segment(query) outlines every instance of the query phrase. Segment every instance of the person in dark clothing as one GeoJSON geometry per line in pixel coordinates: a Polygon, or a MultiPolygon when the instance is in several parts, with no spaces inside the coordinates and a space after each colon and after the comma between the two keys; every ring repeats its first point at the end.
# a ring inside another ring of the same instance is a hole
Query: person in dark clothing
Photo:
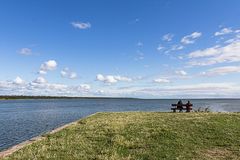
{"type": "Polygon", "coordinates": [[[183,104],[182,101],[183,100],[179,100],[177,104],[182,105],[183,104]]]}
{"type": "Polygon", "coordinates": [[[182,104],[183,106],[183,104],[182,100],[179,100],[177,104],[177,109],[179,109],[179,112],[182,112],[183,108],[182,104]]]}
{"type": "Polygon", "coordinates": [[[192,103],[191,105],[190,101],[188,101],[186,105],[186,112],[190,112],[191,110],[192,103]]]}

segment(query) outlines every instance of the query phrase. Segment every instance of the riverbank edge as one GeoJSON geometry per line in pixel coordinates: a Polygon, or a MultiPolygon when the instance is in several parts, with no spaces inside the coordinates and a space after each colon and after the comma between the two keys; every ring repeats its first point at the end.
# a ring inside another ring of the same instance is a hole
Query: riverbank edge
{"type": "MultiPolygon", "coordinates": [[[[48,137],[45,135],[51,135],[60,131],[64,129],[73,125],[75,125],[80,121],[96,115],[100,113],[107,113],[105,112],[97,112],[92,114],[91,114],[85,117],[83,117],[77,120],[66,124],[62,126],[56,128],[45,133],[43,133],[38,136],[32,138],[28,140],[22,142],[6,149],[2,151],[0,151],[0,159],[4,158],[11,155],[12,154],[25,147],[34,143],[36,143],[48,137]]],[[[210,112],[208,113],[215,114],[240,114],[240,112],[210,112]]],[[[198,113],[209,114],[205,112],[192,112],[187,114],[196,113],[198,113]]],[[[181,114],[183,113],[164,112],[160,112],[163,113],[170,113],[177,114],[181,114]]],[[[129,111],[132,112],[143,112],[141,111],[129,111]]],[[[113,112],[116,113],[122,113],[120,112],[113,112]]]]}
{"type": "Polygon", "coordinates": [[[70,126],[77,124],[78,122],[79,121],[83,119],[91,117],[101,112],[97,112],[95,113],[94,113],[85,117],[81,118],[77,120],[66,124],[62,126],[56,128],[52,130],[35,137],[32,138],[28,140],[22,142],[6,149],[2,151],[0,151],[0,158],[4,158],[23,148],[36,142],[37,142],[46,138],[45,135],[48,134],[53,134],[62,130],[70,126]]]}

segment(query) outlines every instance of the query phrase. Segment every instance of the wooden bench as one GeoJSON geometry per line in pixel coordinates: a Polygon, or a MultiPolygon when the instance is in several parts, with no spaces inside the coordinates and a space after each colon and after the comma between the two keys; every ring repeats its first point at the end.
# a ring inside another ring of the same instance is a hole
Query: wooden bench
{"type": "Polygon", "coordinates": [[[182,110],[186,110],[186,112],[190,112],[192,110],[192,106],[194,105],[190,104],[186,103],[188,104],[172,104],[172,107],[175,107],[170,109],[174,111],[172,112],[176,112],[176,110],[179,110],[180,113],[182,110]]]}

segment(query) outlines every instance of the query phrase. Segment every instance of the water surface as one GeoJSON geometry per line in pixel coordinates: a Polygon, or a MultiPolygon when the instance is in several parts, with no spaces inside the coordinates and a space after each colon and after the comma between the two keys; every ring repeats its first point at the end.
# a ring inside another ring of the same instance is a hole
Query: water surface
{"type": "MultiPolygon", "coordinates": [[[[178,102],[175,100],[153,100],[131,99],[52,99],[54,100],[49,99],[45,100],[6,100],[0,101],[0,150],[2,150],[19,143],[44,133],[67,123],[77,120],[81,118],[97,112],[136,111],[169,111],[170,104],[178,102]]],[[[239,112],[240,110],[239,103],[240,105],[240,100],[236,99],[232,100],[228,99],[214,99],[210,100],[191,100],[195,108],[211,106],[214,111],[224,111],[239,112]]]]}

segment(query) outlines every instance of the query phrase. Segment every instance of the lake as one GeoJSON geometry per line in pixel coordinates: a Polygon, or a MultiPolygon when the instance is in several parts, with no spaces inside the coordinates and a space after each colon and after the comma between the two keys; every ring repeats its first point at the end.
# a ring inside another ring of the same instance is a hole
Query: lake
{"type": "MultiPolygon", "coordinates": [[[[54,100],[49,99],[45,100],[0,100],[0,150],[3,150],[12,146],[19,143],[44,133],[67,123],[72,122],[81,118],[97,112],[107,112],[130,111],[170,111],[170,105],[177,102],[177,100],[169,99],[152,100],[136,99],[52,99],[54,100]]],[[[240,112],[240,99],[209,99],[205,100],[201,99],[202,100],[190,100],[194,104],[193,108],[197,109],[199,107],[206,107],[210,106],[213,111],[228,112],[240,112]]],[[[187,101],[182,101],[185,103],[187,101]]]]}

